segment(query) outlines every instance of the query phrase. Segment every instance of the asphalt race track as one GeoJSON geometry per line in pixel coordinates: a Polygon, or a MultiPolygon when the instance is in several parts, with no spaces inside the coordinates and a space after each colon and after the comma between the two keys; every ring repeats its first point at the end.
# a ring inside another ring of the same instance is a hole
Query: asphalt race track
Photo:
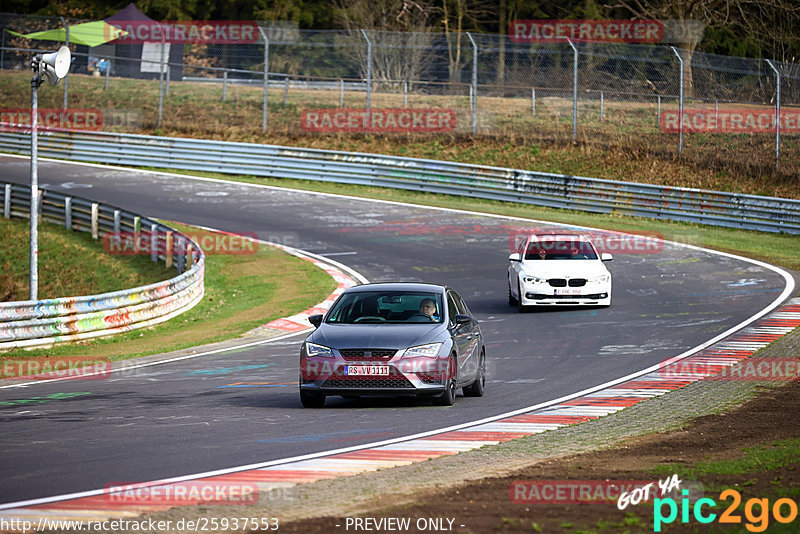
{"type": "MultiPolygon", "coordinates": [[[[395,438],[499,414],[566,395],[635,372],[683,352],[744,321],[774,301],[785,287],[785,280],[774,271],[738,259],[672,245],[644,254],[617,254],[609,267],[614,277],[613,304],[609,309],[536,311],[524,314],[507,305],[505,276],[509,246],[509,227],[538,228],[536,223],[339,197],[39,160],[40,186],[112,204],[137,213],[235,232],[256,233],[260,239],[280,242],[341,261],[373,281],[424,281],[450,284],[462,294],[482,325],[487,342],[487,393],[484,398],[458,398],[453,408],[434,407],[431,403],[389,399],[357,400],[329,398],[323,410],[302,409],[297,391],[298,353],[303,334],[258,347],[154,366],[102,380],[71,380],[0,389],[0,451],[0,504],[232,467],[395,438]],[[50,396],[45,403],[13,405],[7,401],[50,396]]],[[[3,180],[28,184],[29,160],[0,156],[3,180]]]]}

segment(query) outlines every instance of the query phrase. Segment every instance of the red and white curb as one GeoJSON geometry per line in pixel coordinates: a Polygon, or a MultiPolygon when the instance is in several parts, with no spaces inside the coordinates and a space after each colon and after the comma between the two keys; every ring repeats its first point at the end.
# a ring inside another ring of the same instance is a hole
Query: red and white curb
{"type": "MultiPolygon", "coordinates": [[[[738,363],[800,326],[800,298],[794,298],[778,309],[738,332],[681,360],[679,365],[693,370],[684,374],[666,373],[662,369],[550,406],[497,420],[408,440],[289,461],[275,462],[270,465],[201,477],[197,476],[139,485],[151,491],[160,487],[162,494],[176,493],[173,488],[191,479],[213,487],[255,485],[262,496],[271,490],[319,480],[352,475],[420,462],[432,458],[455,454],[598,418],[704,379],[738,363]]],[[[19,503],[18,507],[0,510],[0,519],[36,520],[40,518],[83,521],[94,521],[112,518],[124,518],[167,509],[172,506],[134,498],[129,503],[124,496],[98,491],[82,497],[38,504],[19,503]]],[[[197,499],[180,501],[182,505],[211,503],[197,499]]]]}

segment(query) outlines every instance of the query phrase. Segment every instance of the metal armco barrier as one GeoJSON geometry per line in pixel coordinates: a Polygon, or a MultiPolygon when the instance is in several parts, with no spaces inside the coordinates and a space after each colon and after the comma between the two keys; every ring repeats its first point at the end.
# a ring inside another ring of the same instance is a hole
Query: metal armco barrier
{"type": "MultiPolygon", "coordinates": [[[[120,333],[161,323],[190,309],[202,299],[204,292],[204,252],[186,236],[160,223],[116,208],[44,189],[41,194],[41,219],[79,231],[90,232],[95,239],[104,238],[108,247],[122,247],[122,239],[130,246],[142,246],[140,253],[148,254],[153,260],[175,265],[179,275],[168,280],[141,287],[96,295],[47,299],[35,301],[0,302],[0,350],[48,345],[60,342],[80,340],[120,333]]],[[[30,218],[30,187],[0,183],[0,205],[4,206],[3,217],[30,218]]]]}
{"type": "MultiPolygon", "coordinates": [[[[604,213],[646,217],[770,232],[800,233],[800,201],[796,200],[572,176],[432,160],[242,143],[124,134],[70,131],[66,132],[40,132],[39,156],[112,164],[169,168],[378,186],[532,204],[540,206],[604,213]]],[[[25,154],[30,150],[28,133],[0,133],[0,151],[25,154]]]]}

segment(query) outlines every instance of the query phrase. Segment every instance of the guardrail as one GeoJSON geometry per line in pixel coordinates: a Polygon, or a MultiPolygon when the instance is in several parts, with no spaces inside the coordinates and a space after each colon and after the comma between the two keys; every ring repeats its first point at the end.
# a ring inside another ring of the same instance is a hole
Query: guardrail
{"type": "MultiPolygon", "coordinates": [[[[186,236],[165,225],[117,208],[48,190],[40,190],[41,220],[63,225],[68,229],[90,232],[95,239],[103,237],[106,245],[121,250],[134,247],[133,253],[149,254],[153,261],[164,261],[168,268],[174,265],[178,275],[168,280],[140,287],[96,295],[13,302],[0,302],[0,350],[48,345],[64,341],[74,341],[124,332],[161,323],[190,309],[202,299],[204,292],[204,252],[186,236]]],[[[0,204],[4,218],[19,217],[28,219],[30,215],[30,187],[0,182],[0,204]]]]}
{"type": "MultiPolygon", "coordinates": [[[[654,185],[422,159],[254,144],[126,134],[70,131],[39,133],[39,152],[41,156],[103,163],[191,170],[368,185],[526,203],[540,206],[664,219],[743,229],[800,234],[800,200],[654,185]]],[[[0,151],[24,154],[29,153],[29,135],[24,132],[0,133],[0,151]]]]}

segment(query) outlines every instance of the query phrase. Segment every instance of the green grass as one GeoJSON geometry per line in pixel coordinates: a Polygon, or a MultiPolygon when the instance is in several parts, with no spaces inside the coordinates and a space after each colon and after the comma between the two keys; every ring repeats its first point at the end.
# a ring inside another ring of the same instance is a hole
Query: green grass
{"type": "MultiPolygon", "coordinates": [[[[89,233],[69,231],[55,224],[41,223],[38,227],[38,272],[39,276],[38,293],[39,299],[96,294],[145,285],[171,278],[175,272],[142,256],[113,256],[105,253],[100,242],[93,241],[89,233]]],[[[29,300],[29,246],[30,240],[29,221],[0,219],[0,301],[29,300]]]]}
{"type": "MultiPolygon", "coordinates": [[[[271,247],[261,246],[255,255],[206,255],[205,295],[202,301],[191,310],[158,326],[96,340],[88,343],[61,345],[44,349],[10,351],[4,354],[24,357],[81,355],[107,357],[114,360],[167,352],[232,338],[272,320],[298,312],[320,302],[332,292],[336,285],[329,275],[312,264],[271,247]]],[[[186,230],[190,227],[170,223],[176,228],[186,230]]],[[[175,271],[171,270],[160,279],[170,278],[175,271]]],[[[86,266],[86,272],[92,271],[86,266]]]]}

